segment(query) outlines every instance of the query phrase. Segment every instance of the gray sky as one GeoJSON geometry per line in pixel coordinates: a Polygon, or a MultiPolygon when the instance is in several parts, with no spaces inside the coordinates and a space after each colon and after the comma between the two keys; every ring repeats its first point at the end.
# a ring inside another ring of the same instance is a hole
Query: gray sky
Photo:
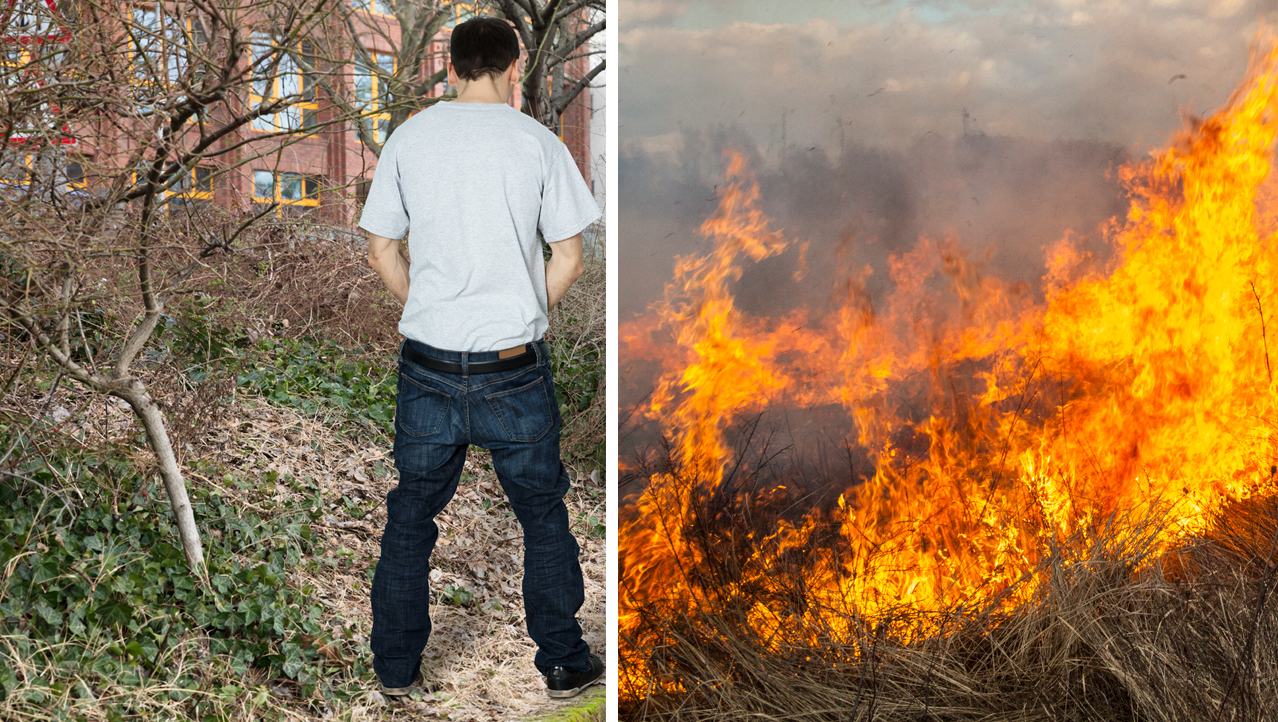
{"type": "Polygon", "coordinates": [[[1249,48],[1261,18],[1278,19],[1278,0],[1033,0],[1022,4],[989,0],[932,0],[920,3],[819,0],[620,0],[619,124],[621,145],[658,153],[677,150],[680,127],[737,126],[754,138],[767,158],[781,146],[783,114],[788,143],[837,149],[841,143],[898,149],[929,133],[961,136],[966,108],[969,131],[1039,140],[1076,139],[1118,143],[1136,150],[1161,145],[1180,124],[1181,110],[1206,113],[1223,103],[1244,74],[1249,48]]]}

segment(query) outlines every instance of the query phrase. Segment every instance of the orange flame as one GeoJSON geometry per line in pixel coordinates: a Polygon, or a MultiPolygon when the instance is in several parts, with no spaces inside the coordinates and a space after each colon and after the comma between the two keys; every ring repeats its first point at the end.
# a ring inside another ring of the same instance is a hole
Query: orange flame
{"type": "MultiPolygon", "coordinates": [[[[874,473],[844,491],[835,509],[814,509],[794,523],[779,516],[772,533],[749,539],[758,552],[754,590],[776,586],[766,571],[786,554],[804,555],[804,593],[813,604],[866,616],[899,603],[931,610],[997,594],[1032,571],[1045,541],[1082,533],[1110,513],[1174,501],[1173,534],[1200,531],[1207,513],[1252,495],[1273,493],[1275,389],[1267,338],[1278,282],[1278,220],[1268,179],[1277,131],[1278,49],[1254,53],[1247,77],[1223,110],[1183,132],[1169,147],[1119,173],[1132,199],[1127,219],[1111,229],[1115,260],[1110,272],[1076,278],[1081,259],[1067,237],[1047,252],[1043,302],[1035,302],[1024,288],[985,276],[950,240],[921,239],[914,251],[889,261],[894,290],[879,308],[870,304],[860,285],[869,271],[848,271],[843,304],[819,317],[802,308],[783,318],[751,318],[736,308],[731,287],[745,264],[780,254],[792,245],[758,209],[759,189],[741,157],[730,155],[719,209],[700,228],[714,246],[710,255],[678,257],[673,280],[649,316],[622,325],[623,357],[660,360],[663,368],[645,412],[673,441],[671,471],[652,474],[640,498],[627,509],[619,540],[623,588],[620,610],[623,656],[634,662],[644,642],[633,636],[646,603],[660,598],[674,611],[707,610],[740,590],[707,588],[696,571],[707,561],[686,536],[703,521],[695,499],[731,493],[741,505],[788,493],[784,486],[751,495],[725,485],[725,471],[734,460],[724,434],[735,422],[774,405],[792,408],[838,405],[848,411],[847,439],[870,452],[874,473]],[[839,542],[814,544],[815,533],[835,523],[839,542]],[[902,407],[905,396],[927,404],[922,419],[902,407]]],[[[757,601],[748,619],[762,633],[800,624],[757,601]]],[[[641,695],[654,683],[640,662],[626,665],[626,695],[641,695]]]]}

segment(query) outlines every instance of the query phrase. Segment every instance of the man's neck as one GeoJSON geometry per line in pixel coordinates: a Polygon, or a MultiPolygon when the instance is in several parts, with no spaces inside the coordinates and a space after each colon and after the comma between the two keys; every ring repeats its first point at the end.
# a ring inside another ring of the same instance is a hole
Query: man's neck
{"type": "Polygon", "coordinates": [[[467,103],[506,104],[510,94],[509,87],[504,94],[499,90],[496,83],[490,78],[483,78],[478,80],[462,82],[454,102],[467,103]]]}

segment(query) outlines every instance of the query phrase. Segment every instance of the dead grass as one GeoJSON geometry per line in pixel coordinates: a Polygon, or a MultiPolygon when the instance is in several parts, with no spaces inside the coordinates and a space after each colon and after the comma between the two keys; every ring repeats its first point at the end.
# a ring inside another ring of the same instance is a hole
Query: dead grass
{"type": "Polygon", "coordinates": [[[778,582],[795,593],[786,599],[755,599],[741,586],[717,597],[717,611],[691,614],[655,599],[647,602],[638,634],[623,642],[622,669],[640,673],[649,685],[623,691],[622,718],[633,720],[910,720],[1127,721],[1272,720],[1278,713],[1278,610],[1272,591],[1278,580],[1278,499],[1240,503],[1222,511],[1207,533],[1167,552],[1156,541],[1165,518],[1160,510],[1141,517],[1119,516],[1075,539],[1055,540],[1032,577],[1020,582],[1034,589],[1026,602],[1008,609],[997,600],[927,614],[903,607],[872,618],[858,617],[854,607],[816,609],[799,576],[778,582]],[[780,618],[797,620],[785,635],[765,637],[750,627],[743,612],[756,602],[767,603],[780,618]]]}

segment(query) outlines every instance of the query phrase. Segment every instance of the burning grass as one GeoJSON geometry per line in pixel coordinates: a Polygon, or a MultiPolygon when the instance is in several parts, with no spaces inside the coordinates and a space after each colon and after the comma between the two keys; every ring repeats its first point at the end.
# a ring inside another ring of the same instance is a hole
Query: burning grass
{"type": "MultiPolygon", "coordinates": [[[[623,667],[644,670],[645,688],[624,690],[622,717],[629,719],[725,720],[737,719],[874,720],[1268,720],[1278,691],[1278,607],[1271,598],[1278,575],[1274,540],[1278,538],[1278,499],[1235,504],[1221,511],[1205,534],[1187,539],[1171,551],[1159,551],[1168,511],[1162,508],[1139,517],[1115,515],[1087,535],[1063,540],[1042,551],[1042,561],[1016,585],[1026,590],[1026,601],[1008,608],[1000,597],[929,613],[904,604],[885,609],[873,618],[850,616],[847,608],[813,607],[803,588],[806,569],[771,565],[779,586],[793,590],[787,597],[743,595],[733,584],[750,576],[735,548],[723,554],[723,516],[714,534],[696,534],[694,543],[720,549],[714,589],[734,588],[714,613],[693,613],[652,602],[640,608],[640,621],[622,645],[645,650],[641,658],[623,656],[623,667]],[[802,624],[784,634],[765,634],[749,621],[751,606],[759,603],[802,624]]],[[[735,529],[745,539],[751,533],[740,520],[735,529]]]]}
{"type": "Polygon", "coordinates": [[[1261,719],[1272,689],[1270,594],[1278,452],[1273,433],[1278,401],[1269,337],[1278,300],[1278,185],[1271,177],[1278,126],[1278,43],[1259,37],[1248,75],[1223,109],[1190,125],[1152,157],[1117,169],[1130,201],[1127,217],[1105,225],[1113,256],[1105,265],[1083,256],[1067,237],[1045,251],[1044,275],[1036,288],[992,277],[953,239],[920,239],[914,250],[888,259],[888,291],[871,295],[864,281],[875,271],[838,258],[843,277],[828,308],[795,307],[783,315],[754,317],[738,306],[733,287],[748,265],[807,247],[786,237],[762,211],[758,186],[741,155],[729,156],[717,211],[700,227],[711,249],[678,258],[663,300],[619,330],[627,361],[656,368],[651,396],[626,414],[658,424],[671,446],[660,467],[638,469],[642,492],[631,502],[619,533],[623,688],[631,715],[703,719],[754,715],[780,718],[1037,719],[1261,719]],[[847,479],[804,483],[802,467],[777,471],[780,455],[761,450],[748,419],[793,414],[827,420],[820,430],[848,455],[847,479]]]}

